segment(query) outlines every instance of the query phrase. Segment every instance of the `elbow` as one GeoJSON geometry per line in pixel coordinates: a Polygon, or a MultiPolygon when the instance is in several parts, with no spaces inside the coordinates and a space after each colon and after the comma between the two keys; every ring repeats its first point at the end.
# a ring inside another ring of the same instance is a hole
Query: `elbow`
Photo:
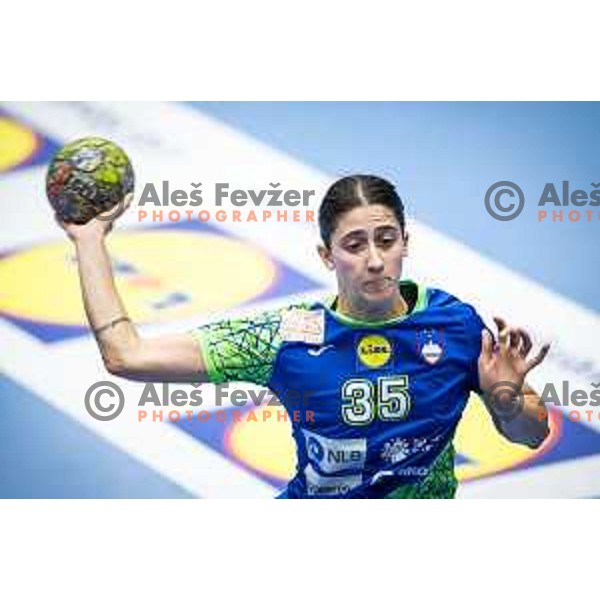
{"type": "Polygon", "coordinates": [[[549,433],[549,429],[547,427],[542,430],[537,431],[533,433],[529,433],[525,435],[515,436],[508,437],[508,439],[514,443],[520,444],[525,446],[532,450],[536,450],[541,447],[548,437],[549,433]]]}
{"type": "Polygon", "coordinates": [[[514,421],[498,423],[497,427],[500,433],[510,442],[525,446],[532,450],[536,450],[540,448],[548,437],[550,432],[549,428],[547,423],[534,420],[514,420],[514,421]]]}
{"type": "Polygon", "coordinates": [[[126,360],[123,359],[123,357],[114,357],[104,356],[103,359],[104,365],[107,371],[112,375],[120,377],[126,377],[129,370],[126,360]]]}
{"type": "Polygon", "coordinates": [[[139,368],[139,345],[136,341],[123,344],[100,347],[103,362],[107,372],[114,376],[124,378],[131,378],[139,368]]]}
{"type": "Polygon", "coordinates": [[[143,363],[139,361],[134,353],[128,353],[116,356],[107,356],[103,357],[104,365],[107,371],[113,376],[133,381],[148,381],[148,375],[143,367],[143,363]]]}
{"type": "Polygon", "coordinates": [[[547,439],[549,435],[550,431],[547,426],[543,431],[539,432],[536,436],[529,438],[525,443],[530,449],[535,450],[539,449],[547,439]]]}
{"type": "Polygon", "coordinates": [[[544,439],[540,439],[540,440],[527,441],[524,445],[525,445],[531,450],[536,450],[540,448],[543,443],[544,439]]]}

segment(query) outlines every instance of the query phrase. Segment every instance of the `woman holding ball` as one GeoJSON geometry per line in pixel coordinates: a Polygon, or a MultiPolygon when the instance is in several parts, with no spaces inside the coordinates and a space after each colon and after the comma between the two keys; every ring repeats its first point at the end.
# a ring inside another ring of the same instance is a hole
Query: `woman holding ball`
{"type": "Polygon", "coordinates": [[[317,253],[325,267],[335,273],[338,288],[335,299],[286,307],[251,317],[213,322],[188,332],[148,339],[139,336],[116,289],[105,239],[114,221],[95,218],[83,225],[60,223],[75,245],[85,310],[108,372],[118,376],[143,381],[203,381],[217,384],[229,381],[246,381],[270,388],[289,412],[298,408],[292,396],[310,387],[310,408],[315,417],[292,421],[297,453],[296,474],[281,496],[294,498],[319,497],[351,498],[454,497],[455,489],[453,437],[471,391],[481,394],[499,432],[513,442],[538,447],[548,434],[547,416],[540,412],[537,396],[525,384],[525,376],[547,356],[547,344],[532,356],[532,343],[527,332],[496,318],[497,342],[473,308],[444,291],[401,279],[409,247],[402,202],[392,183],[370,174],[342,178],[331,185],[320,206],[319,224],[322,241],[317,253]]]}

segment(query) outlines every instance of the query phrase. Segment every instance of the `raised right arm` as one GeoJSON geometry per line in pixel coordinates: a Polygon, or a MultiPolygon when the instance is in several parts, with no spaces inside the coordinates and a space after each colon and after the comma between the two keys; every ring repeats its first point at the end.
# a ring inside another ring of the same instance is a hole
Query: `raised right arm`
{"type": "Polygon", "coordinates": [[[143,381],[186,381],[199,382],[208,381],[205,365],[199,345],[189,332],[146,339],[140,337],[134,324],[128,319],[126,310],[116,288],[111,263],[105,243],[105,237],[112,227],[112,222],[93,219],[85,225],[60,223],[74,243],[84,306],[88,321],[95,334],[97,343],[106,368],[112,374],[126,378],[143,381]]]}

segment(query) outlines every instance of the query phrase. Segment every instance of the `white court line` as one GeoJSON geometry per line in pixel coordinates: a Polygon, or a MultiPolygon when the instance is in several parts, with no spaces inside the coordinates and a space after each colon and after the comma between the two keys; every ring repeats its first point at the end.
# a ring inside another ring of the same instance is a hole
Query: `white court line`
{"type": "Polygon", "coordinates": [[[137,423],[135,417],[135,406],[129,399],[135,396],[127,382],[115,379],[96,366],[100,362],[87,355],[78,361],[66,361],[60,356],[48,351],[45,345],[35,341],[15,327],[0,320],[0,364],[6,373],[40,397],[49,404],[143,463],[193,494],[203,497],[271,497],[276,492],[272,486],[255,477],[219,453],[200,443],[176,427],[169,424],[137,423]],[[93,382],[113,379],[124,391],[127,399],[126,408],[121,415],[112,421],[102,422],[91,418],[84,406],[85,391],[93,382]]]}
{"type": "Polygon", "coordinates": [[[460,484],[457,497],[466,499],[489,498],[578,498],[595,497],[600,495],[600,456],[596,455],[547,465],[535,466],[516,472],[501,473],[493,477],[460,484]]]}

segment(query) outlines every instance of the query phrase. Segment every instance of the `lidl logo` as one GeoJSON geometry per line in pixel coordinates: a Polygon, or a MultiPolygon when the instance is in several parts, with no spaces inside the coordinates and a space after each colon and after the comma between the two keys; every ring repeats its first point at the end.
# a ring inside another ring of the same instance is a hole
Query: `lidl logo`
{"type": "Polygon", "coordinates": [[[388,339],[380,335],[368,335],[361,338],[357,346],[357,355],[360,362],[369,368],[376,369],[385,366],[390,360],[392,356],[392,347],[388,339]]]}
{"type": "MultiPolygon", "coordinates": [[[[316,283],[250,243],[228,236],[203,224],[192,227],[165,227],[111,234],[108,243],[117,285],[131,318],[138,323],[153,323],[187,319],[210,312],[225,311],[240,305],[319,288],[316,283]]],[[[71,242],[65,240],[12,253],[0,258],[0,314],[44,341],[56,341],[88,332],[82,303],[76,262],[71,242]]]]}

